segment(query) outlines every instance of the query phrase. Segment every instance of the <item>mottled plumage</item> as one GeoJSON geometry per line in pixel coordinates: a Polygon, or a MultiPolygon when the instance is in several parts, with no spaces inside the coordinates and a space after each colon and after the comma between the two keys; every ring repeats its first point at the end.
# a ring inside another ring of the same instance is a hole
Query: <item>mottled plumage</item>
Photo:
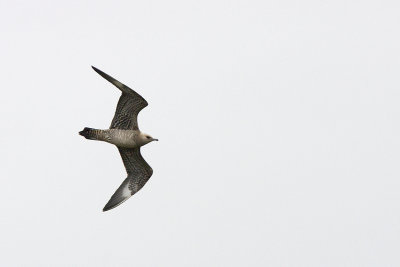
{"type": "Polygon", "coordinates": [[[137,118],[139,112],[148,105],[147,101],[133,90],[107,74],[94,67],[91,67],[100,75],[121,90],[122,94],[118,102],[115,114],[111,124],[110,129],[102,130],[89,128],[85,127],[79,134],[88,139],[108,142],[117,146],[123,161],[128,176],[112,196],[102,211],[110,210],[121,204],[143,187],[152,175],[153,170],[143,158],[140,152],[140,147],[152,141],[159,141],[150,136],[141,132],[138,127],[137,118]]]}

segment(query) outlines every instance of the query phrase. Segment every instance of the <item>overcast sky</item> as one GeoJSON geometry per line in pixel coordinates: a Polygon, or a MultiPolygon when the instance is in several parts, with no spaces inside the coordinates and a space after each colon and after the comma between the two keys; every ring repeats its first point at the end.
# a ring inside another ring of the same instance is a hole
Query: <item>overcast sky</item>
{"type": "Polygon", "coordinates": [[[376,0],[301,1],[289,0],[249,1],[10,1],[0,0],[0,69],[1,73],[0,108],[1,127],[0,150],[0,200],[1,204],[0,237],[0,266],[280,266],[284,267],[357,266],[400,266],[400,49],[400,5],[398,1],[376,0]],[[142,147],[142,154],[154,170],[153,176],[142,190],[116,209],[103,213],[102,208],[126,176],[118,151],[110,144],[86,140],[77,134],[84,127],[109,128],[120,92],[91,69],[92,64],[133,88],[150,103],[139,115],[140,129],[161,140],[142,147]]]}

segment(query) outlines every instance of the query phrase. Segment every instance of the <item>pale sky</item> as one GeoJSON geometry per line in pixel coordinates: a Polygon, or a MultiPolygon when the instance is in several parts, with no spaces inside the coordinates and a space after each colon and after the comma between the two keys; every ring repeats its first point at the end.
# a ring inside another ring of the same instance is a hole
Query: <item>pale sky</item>
{"type": "Polygon", "coordinates": [[[0,0],[0,70],[2,75],[0,100],[1,136],[0,201],[1,205],[0,236],[0,266],[200,266],[280,266],[285,267],[400,266],[400,49],[400,3],[396,1],[314,1],[310,0],[232,1],[8,1],[0,0]],[[84,139],[77,133],[85,127],[109,128],[120,92],[93,71],[92,64],[136,90],[150,103],[139,115],[139,128],[161,140],[145,146],[141,152],[155,172],[142,190],[116,209],[103,213],[102,208],[126,176],[118,151],[113,145],[84,139]]]}

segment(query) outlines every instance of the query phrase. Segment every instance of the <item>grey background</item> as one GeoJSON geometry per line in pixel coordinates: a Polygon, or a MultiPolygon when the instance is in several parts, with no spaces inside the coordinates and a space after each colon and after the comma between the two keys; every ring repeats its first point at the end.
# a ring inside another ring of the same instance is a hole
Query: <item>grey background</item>
{"type": "Polygon", "coordinates": [[[0,197],[1,209],[0,232],[1,266],[345,266],[400,266],[400,208],[399,154],[400,142],[399,18],[400,4],[396,1],[277,1],[4,1],[0,2],[1,139],[0,197]],[[148,100],[149,106],[140,113],[139,122],[141,129],[161,140],[142,148],[143,154],[154,170],[154,175],[143,189],[123,205],[107,213],[100,211],[126,175],[116,148],[108,144],[84,140],[78,133],[84,126],[108,128],[120,93],[91,69],[89,65],[94,65],[135,89],[148,100]]]}

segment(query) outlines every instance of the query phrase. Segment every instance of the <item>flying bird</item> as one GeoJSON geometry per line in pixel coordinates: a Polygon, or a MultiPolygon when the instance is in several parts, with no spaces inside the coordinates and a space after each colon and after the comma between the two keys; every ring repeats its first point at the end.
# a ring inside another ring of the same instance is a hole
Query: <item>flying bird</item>
{"type": "Polygon", "coordinates": [[[154,141],[158,140],[140,131],[137,120],[138,114],[142,109],[148,105],[147,101],[141,96],[133,90],[107,74],[92,66],[97,73],[115,86],[122,92],[117,105],[115,114],[109,129],[101,130],[86,127],[78,133],[87,139],[107,142],[117,146],[127,173],[127,177],[113,195],[103,209],[103,211],[107,211],[116,207],[121,204],[141,189],[146,183],[152,175],[153,171],[149,164],[145,161],[140,152],[140,147],[154,141]]]}

